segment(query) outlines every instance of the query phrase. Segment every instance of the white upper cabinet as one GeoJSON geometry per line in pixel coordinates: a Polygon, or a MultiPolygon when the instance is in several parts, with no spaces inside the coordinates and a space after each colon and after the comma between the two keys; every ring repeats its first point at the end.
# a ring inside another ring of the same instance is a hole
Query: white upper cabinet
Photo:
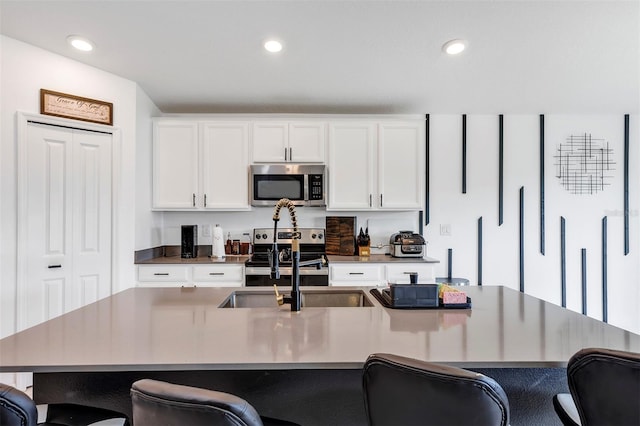
{"type": "Polygon", "coordinates": [[[330,123],[329,128],[328,195],[327,210],[333,209],[354,210],[368,210],[373,206],[375,151],[375,124],[370,122],[346,122],[342,123],[330,123]]]}
{"type": "Polygon", "coordinates": [[[385,209],[423,209],[424,191],[424,184],[426,176],[425,141],[424,125],[416,122],[391,122],[389,123],[379,123],[378,128],[378,207],[385,209]]]}
{"type": "Polygon", "coordinates": [[[418,210],[423,208],[426,171],[424,122],[416,121],[395,121],[375,122],[351,122],[331,123],[329,129],[329,198],[327,210],[418,210]]]}
{"type": "Polygon", "coordinates": [[[153,208],[180,209],[196,209],[199,195],[199,180],[198,153],[199,147],[198,126],[197,122],[189,122],[177,120],[170,121],[155,121],[153,129],[153,208]]]}
{"type": "Polygon", "coordinates": [[[236,122],[202,123],[202,167],[203,207],[207,209],[249,209],[248,185],[249,145],[248,131],[249,127],[248,123],[236,122]]]}
{"type": "Polygon", "coordinates": [[[258,163],[275,163],[282,162],[305,163],[323,163],[325,159],[325,130],[326,124],[323,122],[261,121],[254,122],[252,130],[253,162],[258,163]]]}
{"type": "Polygon", "coordinates": [[[248,194],[249,138],[249,122],[202,122],[172,119],[174,120],[154,120],[153,145],[153,208],[159,210],[245,210],[250,208],[248,194]]]}

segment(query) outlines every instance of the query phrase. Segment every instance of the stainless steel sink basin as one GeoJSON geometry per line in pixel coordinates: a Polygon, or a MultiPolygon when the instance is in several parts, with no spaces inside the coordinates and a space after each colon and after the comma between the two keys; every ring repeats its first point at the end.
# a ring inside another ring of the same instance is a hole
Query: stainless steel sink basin
{"type": "MultiPolygon", "coordinates": [[[[302,307],[369,307],[373,306],[363,290],[312,290],[302,291],[302,307]]],[[[218,307],[223,308],[253,308],[278,307],[274,292],[258,291],[235,291],[218,307]]],[[[282,293],[288,295],[287,290],[282,293]]]]}

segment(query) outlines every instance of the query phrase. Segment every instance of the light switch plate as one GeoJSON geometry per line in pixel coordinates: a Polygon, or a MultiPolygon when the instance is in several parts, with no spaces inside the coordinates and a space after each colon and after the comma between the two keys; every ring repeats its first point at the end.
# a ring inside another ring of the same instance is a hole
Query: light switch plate
{"type": "Polygon", "coordinates": [[[443,236],[451,236],[451,224],[441,224],[440,227],[440,235],[443,236]]]}

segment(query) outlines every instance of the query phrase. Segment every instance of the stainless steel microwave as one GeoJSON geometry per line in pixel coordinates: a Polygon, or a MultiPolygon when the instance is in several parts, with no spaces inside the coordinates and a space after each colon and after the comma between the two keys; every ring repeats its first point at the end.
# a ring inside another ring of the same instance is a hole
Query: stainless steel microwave
{"type": "Polygon", "coordinates": [[[298,206],[317,206],[321,207],[326,205],[326,187],[325,166],[316,164],[258,164],[250,166],[250,193],[252,206],[273,206],[282,198],[288,198],[298,206]]]}

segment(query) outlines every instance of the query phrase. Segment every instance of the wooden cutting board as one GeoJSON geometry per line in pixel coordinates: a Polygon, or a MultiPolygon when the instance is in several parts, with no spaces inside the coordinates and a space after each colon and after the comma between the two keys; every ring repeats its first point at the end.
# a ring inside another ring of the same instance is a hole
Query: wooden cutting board
{"type": "Polygon", "coordinates": [[[356,217],[332,216],[327,216],[326,219],[325,235],[326,255],[345,255],[352,256],[356,254],[355,235],[356,237],[356,217]]]}

